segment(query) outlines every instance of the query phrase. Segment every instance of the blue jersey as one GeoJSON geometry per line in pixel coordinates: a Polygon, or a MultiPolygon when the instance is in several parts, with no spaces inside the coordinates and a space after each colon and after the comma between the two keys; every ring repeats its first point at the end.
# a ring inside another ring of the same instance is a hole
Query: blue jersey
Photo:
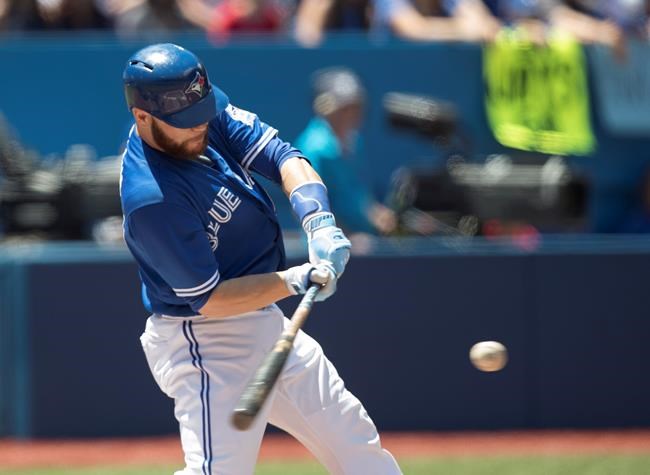
{"type": "Polygon", "coordinates": [[[123,159],[120,190],[124,217],[124,232],[126,243],[138,264],[145,307],[151,312],[175,316],[196,315],[220,281],[245,275],[271,272],[283,269],[286,263],[281,232],[272,201],[249,172],[254,171],[276,182],[281,183],[280,168],[287,158],[301,156],[301,152],[277,137],[277,130],[260,121],[256,115],[230,105],[208,124],[209,144],[204,154],[205,162],[173,158],[147,145],[133,128],[130,133],[123,159]]]}

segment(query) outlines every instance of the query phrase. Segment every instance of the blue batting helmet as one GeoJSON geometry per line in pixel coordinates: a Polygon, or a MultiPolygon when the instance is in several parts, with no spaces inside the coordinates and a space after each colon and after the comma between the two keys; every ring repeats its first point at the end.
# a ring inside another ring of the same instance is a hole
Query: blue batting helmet
{"type": "Polygon", "coordinates": [[[210,83],[204,66],[195,54],[179,46],[167,43],[148,46],[135,53],[128,61],[123,74],[123,80],[126,98],[129,109],[136,107],[148,112],[157,118],[177,128],[191,128],[210,121],[228,105],[229,100],[225,93],[210,83]]]}

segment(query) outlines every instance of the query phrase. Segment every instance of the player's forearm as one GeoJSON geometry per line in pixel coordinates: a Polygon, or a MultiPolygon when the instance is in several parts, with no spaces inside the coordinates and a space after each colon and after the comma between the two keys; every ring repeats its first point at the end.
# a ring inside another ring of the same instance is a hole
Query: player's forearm
{"type": "Polygon", "coordinates": [[[222,318],[256,310],[262,308],[291,295],[283,278],[283,272],[270,273],[244,276],[223,281],[215,288],[206,304],[200,310],[201,315],[214,318],[222,318]]]}
{"type": "Polygon", "coordinates": [[[296,188],[300,185],[309,182],[323,182],[320,177],[307,161],[297,157],[288,159],[284,162],[280,170],[282,181],[282,187],[287,197],[296,188]]]}

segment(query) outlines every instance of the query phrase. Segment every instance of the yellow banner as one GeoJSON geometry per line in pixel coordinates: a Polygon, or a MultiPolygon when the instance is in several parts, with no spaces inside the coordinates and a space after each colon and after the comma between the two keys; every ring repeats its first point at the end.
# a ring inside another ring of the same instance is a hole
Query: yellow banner
{"type": "Polygon", "coordinates": [[[571,38],[558,36],[550,39],[546,46],[537,46],[513,34],[506,34],[484,49],[483,75],[486,87],[486,108],[489,124],[497,140],[503,145],[514,148],[552,154],[569,155],[587,155],[595,149],[595,141],[590,124],[589,99],[585,61],[582,46],[571,38]]]}

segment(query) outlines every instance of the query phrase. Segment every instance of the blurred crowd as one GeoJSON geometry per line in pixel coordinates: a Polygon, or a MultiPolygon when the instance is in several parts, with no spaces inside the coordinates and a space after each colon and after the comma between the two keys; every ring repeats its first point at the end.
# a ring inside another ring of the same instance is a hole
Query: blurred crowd
{"type": "Polygon", "coordinates": [[[545,42],[550,32],[563,31],[586,43],[602,43],[620,51],[624,50],[625,37],[648,37],[650,0],[0,0],[0,31],[42,31],[87,29],[112,30],[123,36],[141,36],[151,32],[190,30],[203,31],[214,42],[227,41],[232,34],[249,33],[274,33],[292,37],[304,46],[317,46],[330,31],[364,31],[374,34],[388,34],[415,41],[492,41],[505,28],[519,31],[533,42],[545,42]]]}

